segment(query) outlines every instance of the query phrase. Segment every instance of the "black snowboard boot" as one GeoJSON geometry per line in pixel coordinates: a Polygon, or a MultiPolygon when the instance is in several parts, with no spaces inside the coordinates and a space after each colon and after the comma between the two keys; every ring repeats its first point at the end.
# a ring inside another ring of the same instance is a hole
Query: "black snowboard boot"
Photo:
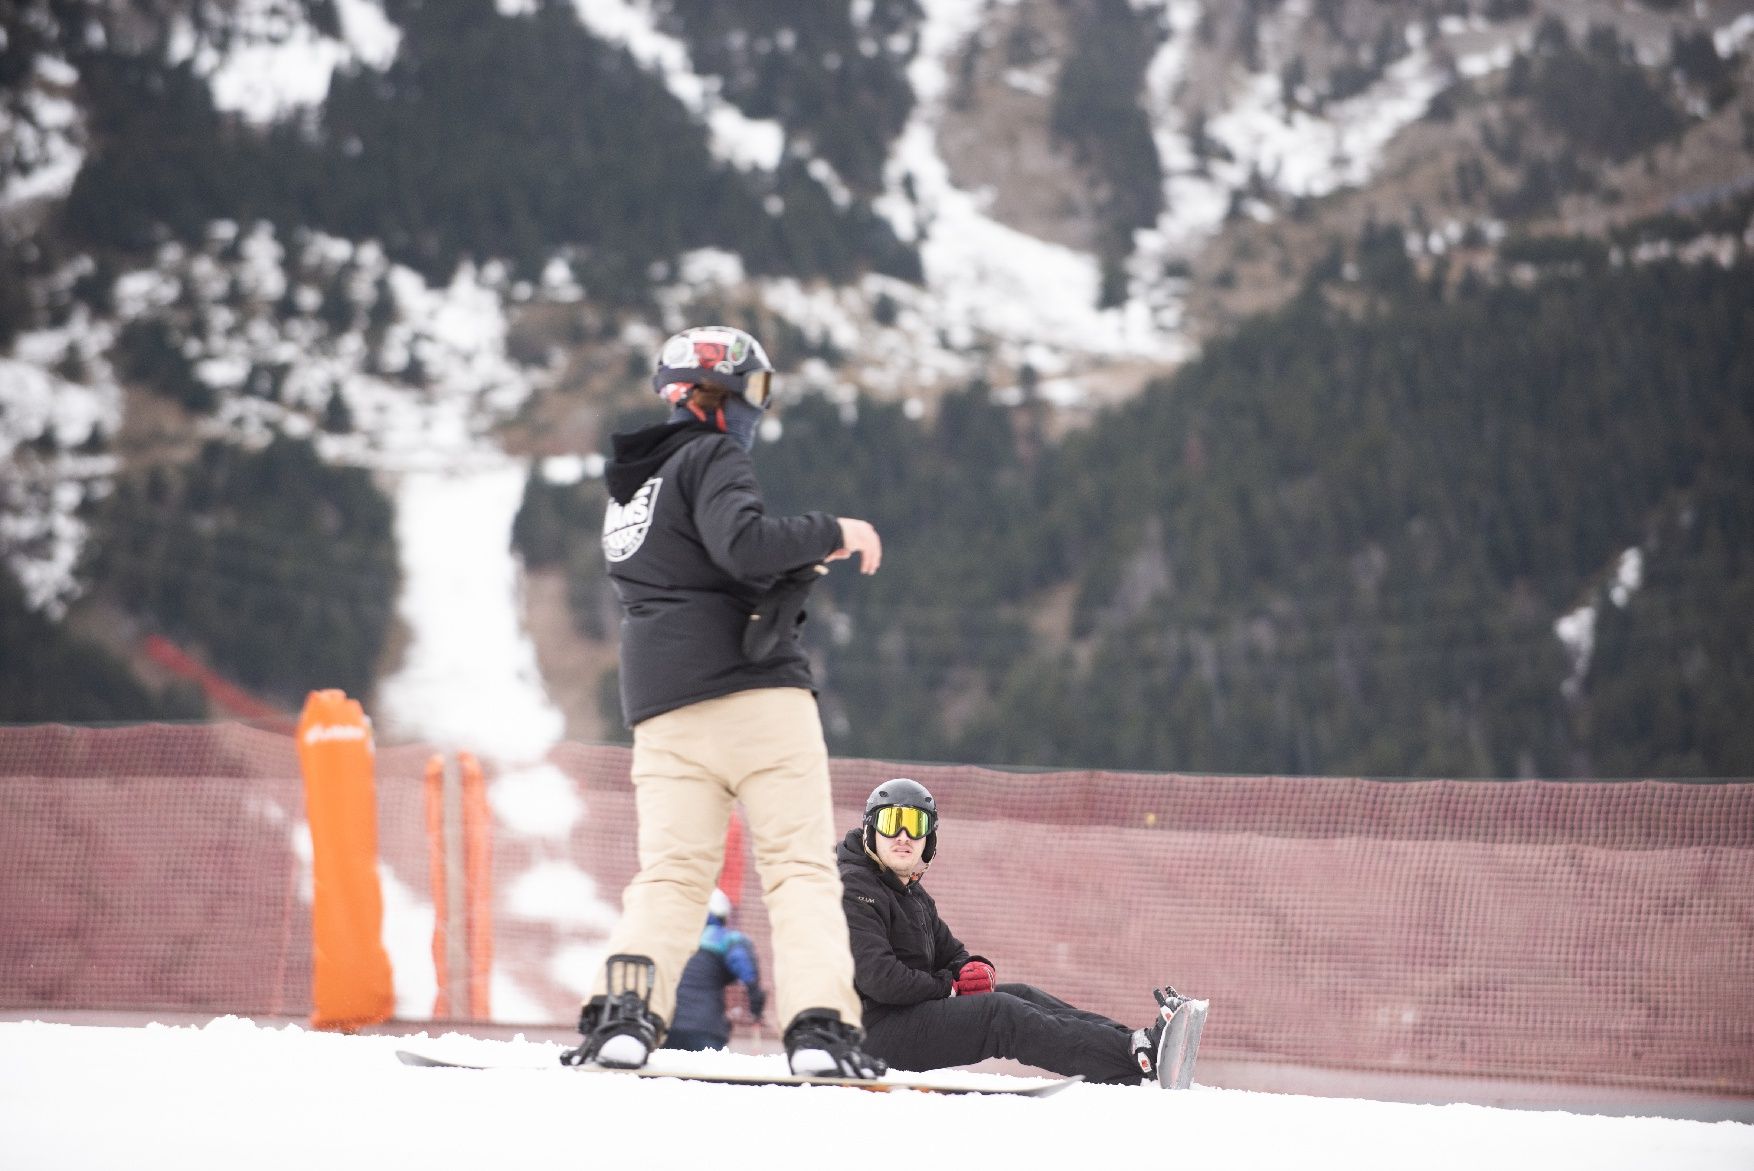
{"type": "Polygon", "coordinates": [[[790,1069],[794,1075],[813,1077],[840,1077],[868,1080],[880,1078],[887,1068],[885,1062],[864,1052],[861,1048],[864,1038],[861,1030],[842,1021],[837,1010],[817,1008],[801,1011],[786,1029],[784,1039],[790,1069]]]}
{"type": "Polygon", "coordinates": [[[1134,1030],[1131,1039],[1131,1051],[1143,1079],[1155,1083],[1157,1079],[1157,1060],[1162,1034],[1167,1022],[1160,1018],[1148,1027],[1134,1030]]]}
{"type": "Polygon", "coordinates": [[[1162,1035],[1176,1012],[1189,998],[1180,995],[1171,985],[1152,990],[1158,1009],[1157,1017],[1151,1025],[1134,1031],[1131,1038],[1133,1055],[1143,1077],[1154,1082],[1159,1079],[1158,1061],[1162,1035]]]}
{"type": "Polygon", "coordinates": [[[645,956],[615,955],[606,960],[609,994],[592,998],[581,1011],[579,1030],[585,1037],[580,1045],[561,1054],[562,1065],[595,1064],[610,1068],[635,1069],[643,1067],[663,1031],[663,1022],[649,1010],[648,1001],[655,982],[655,964],[645,956]]]}

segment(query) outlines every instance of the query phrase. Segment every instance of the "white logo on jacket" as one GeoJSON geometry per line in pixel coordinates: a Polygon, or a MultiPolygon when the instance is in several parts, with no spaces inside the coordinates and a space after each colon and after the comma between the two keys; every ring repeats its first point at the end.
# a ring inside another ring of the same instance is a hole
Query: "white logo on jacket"
{"type": "Polygon", "coordinates": [[[602,544],[606,560],[610,562],[623,562],[639,550],[650,528],[658,495],[662,484],[662,477],[654,476],[646,481],[624,505],[611,500],[605,514],[602,544]]]}

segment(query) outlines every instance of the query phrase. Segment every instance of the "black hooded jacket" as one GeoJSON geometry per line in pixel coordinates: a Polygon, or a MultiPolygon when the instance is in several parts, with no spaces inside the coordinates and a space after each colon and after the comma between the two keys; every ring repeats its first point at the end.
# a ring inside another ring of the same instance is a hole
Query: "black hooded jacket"
{"type": "Polygon", "coordinates": [[[917,881],[906,886],[865,852],[862,829],[854,829],[839,844],[836,855],[843,886],[843,904],[848,922],[855,969],[855,985],[860,995],[866,1029],[901,1008],[950,996],[956,973],[971,957],[967,949],[953,936],[938,914],[934,900],[917,881]]]}
{"type": "Polygon", "coordinates": [[[613,436],[613,456],[604,473],[611,500],[605,516],[603,547],[609,575],[621,603],[620,680],[623,712],[628,725],[698,701],[756,688],[795,687],[815,690],[809,664],[794,628],[757,661],[744,653],[744,636],[752,615],[789,572],[821,562],[840,545],[839,520],[823,511],[788,517],[768,517],[750,456],[735,440],[707,424],[683,420],[613,436]]]}

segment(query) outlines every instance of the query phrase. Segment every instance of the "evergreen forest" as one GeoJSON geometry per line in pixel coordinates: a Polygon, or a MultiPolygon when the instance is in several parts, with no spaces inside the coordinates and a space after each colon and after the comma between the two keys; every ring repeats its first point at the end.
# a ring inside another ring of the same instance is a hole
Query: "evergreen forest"
{"type": "MultiPolygon", "coordinates": [[[[864,402],[852,413],[814,396],[783,404],[783,438],[757,449],[757,466],[776,512],[819,508],[870,518],[885,536],[884,571],[869,580],[838,570],[818,589],[808,636],[820,664],[831,749],[848,755],[1195,772],[1455,777],[1748,775],[1754,762],[1754,408],[1754,266],[1581,265],[1599,246],[1520,248],[1550,259],[1531,283],[1421,280],[1408,265],[1362,263],[1366,284],[1312,282],[1290,306],[1252,321],[1178,373],[1058,443],[1044,436],[1040,403],[1003,407],[979,384],[945,399],[934,421],[911,421],[898,406],[864,402]],[[1556,621],[1587,607],[1595,625],[1588,651],[1557,636],[1556,621]]],[[[601,485],[560,488],[532,479],[517,539],[533,563],[568,564],[580,629],[605,634],[615,614],[595,551],[601,485]]]]}
{"type": "Polygon", "coordinates": [[[399,578],[390,502],[364,469],[324,464],[308,440],[279,436],[257,451],[214,439],[188,465],[151,467],[122,481],[93,517],[108,538],[94,546],[92,574],[112,601],[182,644],[200,650],[221,675],[293,710],[311,689],[336,686],[354,695],[369,695],[387,642],[399,578]]]}

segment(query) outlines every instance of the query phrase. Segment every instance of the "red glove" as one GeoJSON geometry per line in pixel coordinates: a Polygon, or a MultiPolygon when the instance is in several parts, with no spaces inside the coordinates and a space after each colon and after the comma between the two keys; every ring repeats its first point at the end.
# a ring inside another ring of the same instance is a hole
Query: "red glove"
{"type": "Polygon", "coordinates": [[[971,958],[961,967],[954,982],[952,994],[961,996],[991,993],[996,987],[996,971],[989,962],[978,958],[971,958]]]}

